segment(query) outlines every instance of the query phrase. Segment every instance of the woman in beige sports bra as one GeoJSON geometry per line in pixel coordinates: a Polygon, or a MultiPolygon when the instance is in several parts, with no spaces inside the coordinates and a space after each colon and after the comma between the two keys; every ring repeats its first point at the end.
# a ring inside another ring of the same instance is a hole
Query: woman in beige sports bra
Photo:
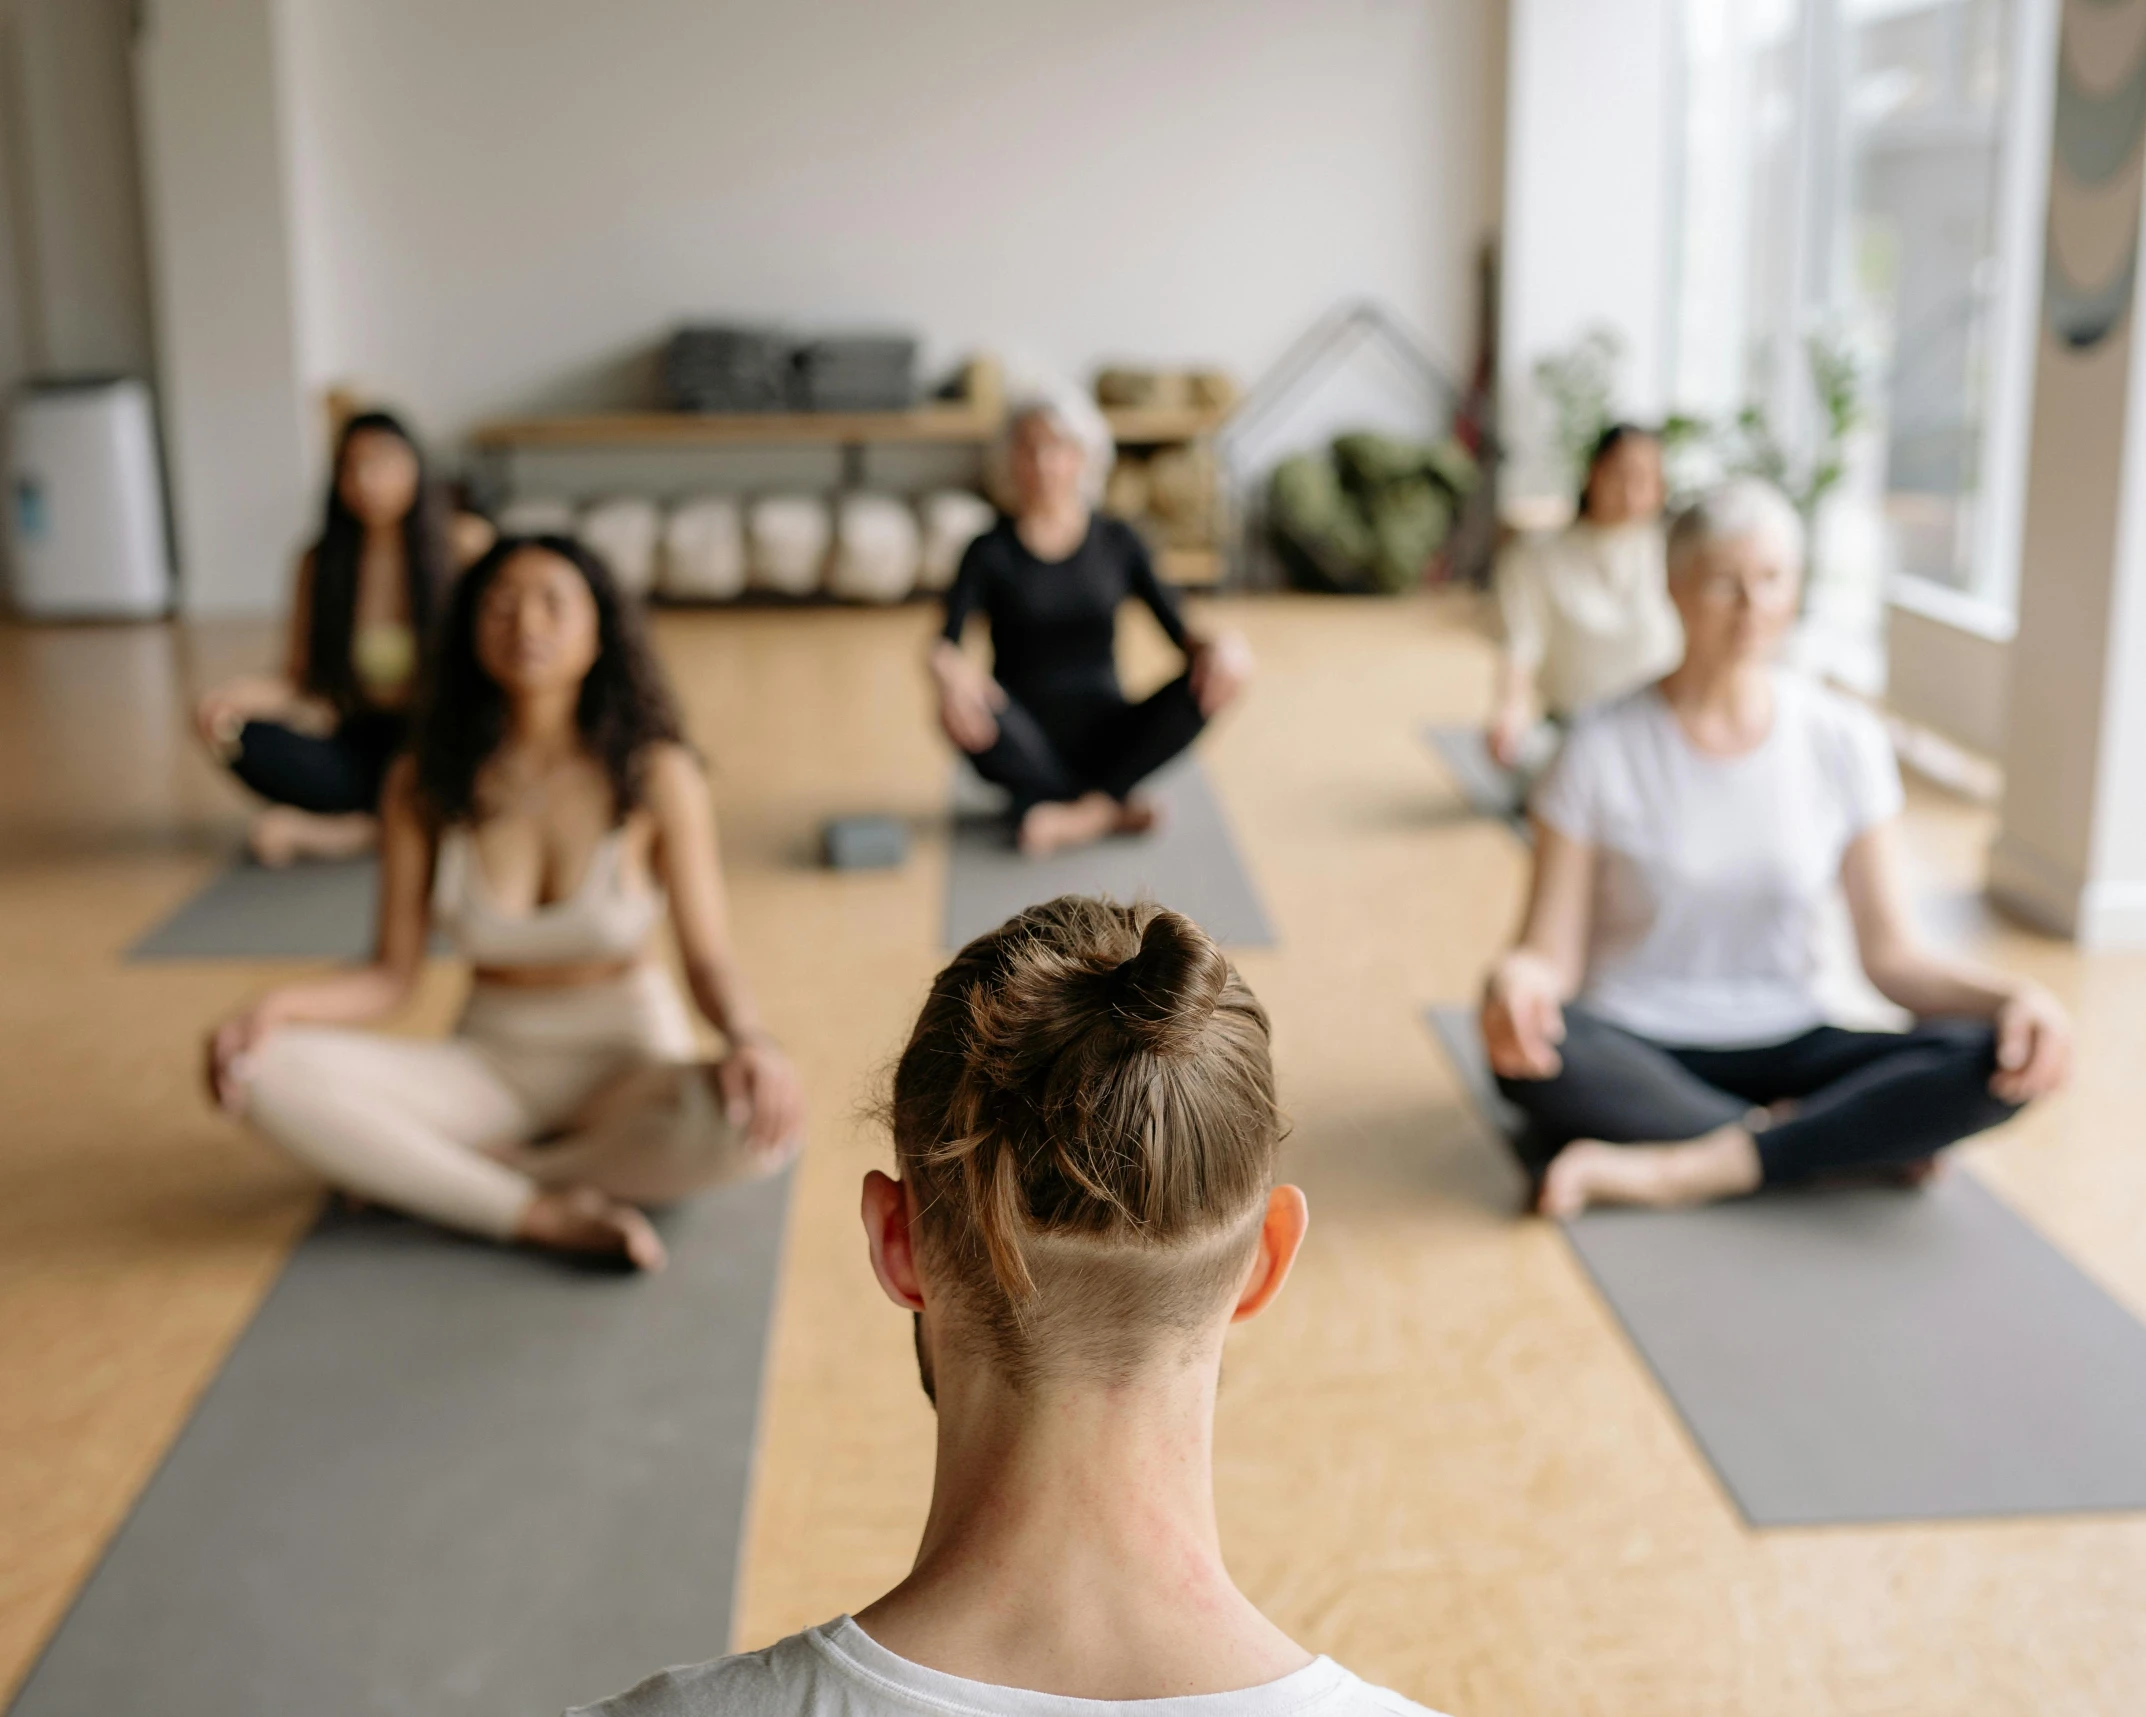
{"type": "Polygon", "coordinates": [[[463,577],[443,615],[432,683],[410,752],[392,766],[383,795],[378,949],[370,965],[272,991],[212,1034],[209,1073],[217,1099],[344,1190],[467,1233],[660,1267],[664,1249],[642,1210],[723,1179],[772,1171],[797,1145],[804,1112],[794,1069],[765,1031],[732,956],[710,794],[638,620],[597,557],[567,538],[502,541],[463,577]],[[475,970],[472,991],[453,1036],[426,1042],[355,1029],[389,1015],[411,996],[433,930],[449,935],[475,970]],[[724,1060],[700,1062],[686,1005],[657,955],[654,932],[668,914],[694,1001],[728,1041],[724,1060]]]}
{"type": "Polygon", "coordinates": [[[469,514],[449,518],[409,430],[385,411],[352,415],[339,433],[321,534],[301,560],[282,673],[229,680],[206,693],[195,708],[196,729],[218,760],[266,803],[250,825],[249,844],[261,862],[278,865],[306,857],[348,856],[370,850],[378,835],[376,809],[385,772],[402,742],[423,645],[453,569],[488,546],[491,528],[469,514]]]}

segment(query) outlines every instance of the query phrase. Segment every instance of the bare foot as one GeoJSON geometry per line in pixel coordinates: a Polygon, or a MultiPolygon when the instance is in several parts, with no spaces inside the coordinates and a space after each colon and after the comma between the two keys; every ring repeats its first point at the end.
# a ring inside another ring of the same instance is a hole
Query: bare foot
{"type": "Polygon", "coordinates": [[[1032,807],[1022,816],[1017,835],[1018,848],[1026,857],[1040,857],[1115,835],[1143,835],[1157,829],[1165,819],[1161,805],[1146,796],[1135,796],[1121,802],[1097,790],[1070,802],[1042,802],[1032,807]]]}
{"type": "Polygon", "coordinates": [[[1089,844],[1113,832],[1121,811],[1118,802],[1097,791],[1068,802],[1045,801],[1032,806],[1022,817],[1017,834],[1017,846],[1024,855],[1037,859],[1071,847],[1089,844]]]}
{"type": "Polygon", "coordinates": [[[652,1273],[666,1267],[667,1253],[651,1222],[637,1207],[612,1199],[591,1186],[574,1186],[541,1191],[524,1212],[515,1238],[535,1246],[570,1253],[618,1256],[641,1270],[652,1273]]]}
{"type": "Polygon", "coordinates": [[[1760,1185],[1761,1169],[1756,1143],[1746,1128],[1731,1124],[1689,1141],[1616,1145],[1594,1140],[1575,1141],[1558,1154],[1544,1174],[1538,1208],[1549,1218],[1568,1221],[1596,1203],[1668,1207],[1698,1204],[1751,1192],[1760,1185]]]}
{"type": "Polygon", "coordinates": [[[270,806],[256,815],[249,829],[249,847],[257,861],[270,868],[282,868],[303,859],[334,859],[355,857],[371,851],[378,842],[378,820],[368,813],[322,815],[284,806],[270,806]]]}
{"type": "Polygon", "coordinates": [[[1125,836],[1145,835],[1159,830],[1167,820],[1165,807],[1159,802],[1145,795],[1135,794],[1119,804],[1117,818],[1112,833],[1125,836]]]}

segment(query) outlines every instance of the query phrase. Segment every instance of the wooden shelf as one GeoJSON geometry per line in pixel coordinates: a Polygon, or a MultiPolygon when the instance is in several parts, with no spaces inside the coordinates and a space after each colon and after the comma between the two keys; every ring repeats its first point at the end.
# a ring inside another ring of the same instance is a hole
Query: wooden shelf
{"type": "Polygon", "coordinates": [[[1154,561],[1158,575],[1166,583],[1187,588],[1211,588],[1222,584],[1226,570],[1224,558],[1219,549],[1210,547],[1165,547],[1155,552],[1154,561]]]}
{"type": "MultiPolygon", "coordinates": [[[[695,413],[679,411],[611,412],[496,419],[480,424],[471,436],[476,446],[487,451],[550,447],[712,446],[760,444],[844,445],[915,442],[972,443],[989,440],[1001,426],[1000,415],[964,405],[927,405],[906,411],[850,412],[695,413]]],[[[1103,413],[1115,440],[1128,445],[1159,444],[1195,439],[1218,428],[1228,414],[1210,407],[1109,409],[1103,413]]]]}
{"type": "Polygon", "coordinates": [[[964,405],[928,405],[905,411],[847,412],[692,413],[679,411],[617,412],[502,419],[480,424],[471,437],[479,449],[494,450],[557,447],[713,446],[762,444],[854,445],[867,443],[982,442],[998,430],[999,418],[964,405]]]}
{"type": "Polygon", "coordinates": [[[1115,440],[1122,444],[1160,444],[1193,440],[1219,428],[1228,415],[1226,410],[1208,407],[1166,407],[1146,408],[1104,407],[1103,414],[1115,440]]]}

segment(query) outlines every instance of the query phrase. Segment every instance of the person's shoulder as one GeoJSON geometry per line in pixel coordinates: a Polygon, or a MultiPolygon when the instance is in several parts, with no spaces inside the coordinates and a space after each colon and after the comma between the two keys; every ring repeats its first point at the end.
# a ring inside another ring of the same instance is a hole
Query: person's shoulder
{"type": "Polygon", "coordinates": [[[637,755],[641,803],[660,829],[675,828],[682,822],[695,825],[707,819],[713,800],[705,765],[700,755],[682,740],[664,739],[649,743],[637,755]]]}
{"type": "Polygon", "coordinates": [[[1098,510],[1094,515],[1094,541],[1115,556],[1145,558],[1148,554],[1147,542],[1131,522],[1117,515],[1098,510]]]}
{"type": "Polygon", "coordinates": [[[1572,719],[1565,745],[1568,749],[1576,745],[1584,749],[1621,748],[1657,723],[1662,709],[1660,695],[1652,682],[1583,710],[1572,719]]]}
{"type": "Polygon", "coordinates": [[[1443,1717],[1440,1713],[1382,1686],[1367,1682],[1344,1669],[1341,1680],[1328,1700],[1316,1707],[1320,1717],[1443,1717]]]}
{"type": "Polygon", "coordinates": [[[1776,685],[1781,707],[1821,742],[1850,744],[1865,748],[1891,745],[1882,720],[1867,703],[1797,670],[1781,669],[1776,670],[1776,685]]]}
{"type": "Polygon", "coordinates": [[[818,1659],[808,1632],[790,1636],[758,1652],[738,1654],[696,1665],[668,1668],[651,1675],[621,1694],[568,1712],[565,1717],[727,1717],[805,1717],[812,1710],[811,1683],[818,1659]]]}
{"type": "Polygon", "coordinates": [[[1002,510],[995,510],[991,523],[971,540],[968,553],[994,556],[1005,554],[1019,547],[1015,518],[1002,510]]]}

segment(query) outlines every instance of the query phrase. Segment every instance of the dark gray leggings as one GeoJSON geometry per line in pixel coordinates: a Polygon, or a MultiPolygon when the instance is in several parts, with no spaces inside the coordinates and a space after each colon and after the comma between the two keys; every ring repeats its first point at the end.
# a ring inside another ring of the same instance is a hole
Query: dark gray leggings
{"type": "Polygon", "coordinates": [[[1527,1118],[1516,1149],[1531,1172],[1539,1172],[1567,1143],[1582,1137],[1621,1143],[1694,1138],[1782,1099],[1796,1100],[1796,1113],[1756,1134],[1767,1184],[1793,1182],[1829,1173],[1914,1162],[2011,1117],[2018,1107],[1992,1095],[1987,1083],[1995,1068],[1995,1031],[1984,1020],[1938,1019],[1921,1022],[1906,1033],[1851,1031],[1824,1025],[1780,1043],[1727,1049],[1664,1045],[1628,1032],[1576,1006],[1566,1007],[1561,1072],[1546,1080],[1498,1078],[1499,1089],[1527,1118]]]}
{"type": "Polygon", "coordinates": [[[394,712],[360,711],[345,718],[334,733],[326,736],[307,735],[275,722],[246,721],[229,767],[239,780],[267,801],[322,815],[376,810],[384,777],[405,737],[406,718],[394,712]]]}
{"type": "Polygon", "coordinates": [[[1039,802],[1068,802],[1096,789],[1122,801],[1142,780],[1190,746],[1205,725],[1187,673],[1138,703],[1128,702],[1113,684],[1071,688],[1051,696],[1012,693],[997,714],[998,736],[983,752],[971,754],[971,763],[984,779],[1010,789],[1016,814],[1039,802]]]}

